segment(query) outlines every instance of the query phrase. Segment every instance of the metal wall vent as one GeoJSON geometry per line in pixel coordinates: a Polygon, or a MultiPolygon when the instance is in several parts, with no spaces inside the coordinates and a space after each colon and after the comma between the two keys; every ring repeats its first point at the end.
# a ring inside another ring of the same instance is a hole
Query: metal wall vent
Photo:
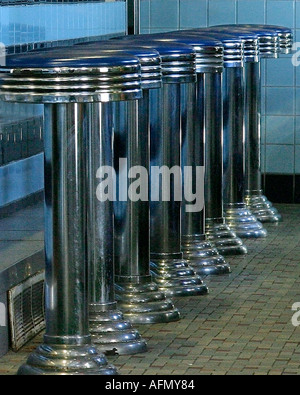
{"type": "Polygon", "coordinates": [[[45,328],[45,316],[44,293],[45,284],[44,281],[44,272],[41,272],[15,287],[9,291],[9,316],[11,336],[11,346],[13,351],[17,351],[45,328]]]}

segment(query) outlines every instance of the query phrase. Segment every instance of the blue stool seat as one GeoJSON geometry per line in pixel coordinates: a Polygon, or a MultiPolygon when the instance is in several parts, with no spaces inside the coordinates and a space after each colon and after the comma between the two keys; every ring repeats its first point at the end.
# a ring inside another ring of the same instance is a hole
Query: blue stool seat
{"type": "Polygon", "coordinates": [[[75,49],[82,47],[86,48],[88,50],[92,49],[99,52],[101,55],[101,51],[111,51],[118,54],[129,54],[138,58],[141,64],[142,89],[152,89],[161,87],[162,80],[162,76],[161,59],[159,53],[155,49],[143,47],[138,47],[134,45],[120,41],[114,40],[109,40],[107,41],[99,41],[84,43],[77,44],[74,48],[75,49]]]}
{"type": "Polygon", "coordinates": [[[100,54],[92,49],[92,48],[88,50],[84,49],[74,51],[73,47],[65,47],[63,48],[55,48],[50,50],[34,51],[23,54],[11,55],[7,56],[6,63],[6,68],[16,69],[17,68],[41,68],[45,69],[58,68],[76,68],[109,67],[133,65],[136,65],[136,60],[129,56],[117,54],[114,56],[111,52],[100,54]]]}
{"type": "MultiPolygon", "coordinates": [[[[221,25],[217,27],[221,26],[227,28],[232,29],[236,31],[247,29],[247,30],[255,33],[261,38],[265,38],[266,41],[268,36],[269,37],[277,38],[278,42],[278,52],[285,53],[287,54],[291,52],[293,43],[293,33],[291,29],[286,27],[271,25],[242,24],[236,25],[221,25]]],[[[268,57],[268,52],[266,49],[268,42],[267,40],[265,43],[265,50],[261,51],[262,56],[268,57]]],[[[271,44],[271,41],[268,43],[271,44]]]]}
{"type": "MultiPolygon", "coordinates": [[[[160,42],[153,40],[145,40],[142,35],[140,36],[126,36],[119,38],[123,42],[130,43],[134,46],[143,46],[157,50],[161,56],[162,62],[162,66],[163,82],[168,83],[188,83],[196,81],[196,53],[190,46],[179,43],[172,43],[160,42]]],[[[117,39],[112,41],[118,41],[117,39]]]]}
{"type": "Polygon", "coordinates": [[[203,29],[195,29],[187,31],[192,34],[203,36],[204,35],[207,37],[212,37],[222,42],[224,49],[224,67],[244,67],[244,40],[238,37],[232,35],[225,32],[211,31],[207,28],[203,29]]]}
{"type": "Polygon", "coordinates": [[[224,60],[223,62],[224,51],[222,43],[218,40],[213,38],[214,37],[197,36],[194,34],[190,34],[183,31],[177,31],[168,33],[148,35],[141,35],[142,39],[146,41],[146,42],[150,40],[165,43],[179,43],[187,45],[191,47],[195,50],[196,54],[196,69],[197,73],[214,72],[223,72],[224,60]]]}
{"type": "Polygon", "coordinates": [[[256,33],[244,30],[238,31],[236,31],[233,29],[228,28],[228,29],[221,27],[222,28],[216,27],[211,27],[207,29],[205,29],[205,31],[214,32],[222,32],[220,33],[226,32],[226,34],[229,34],[235,37],[237,37],[243,40],[244,40],[244,58],[245,62],[258,62],[259,60],[259,37],[256,33]]]}

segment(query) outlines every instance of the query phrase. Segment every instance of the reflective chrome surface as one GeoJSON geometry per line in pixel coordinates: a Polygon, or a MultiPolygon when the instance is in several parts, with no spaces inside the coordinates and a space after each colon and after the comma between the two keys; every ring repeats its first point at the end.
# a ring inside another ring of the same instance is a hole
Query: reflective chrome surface
{"type": "Polygon", "coordinates": [[[123,36],[119,38],[124,42],[128,41],[131,45],[142,46],[154,49],[158,51],[162,60],[162,73],[164,82],[173,83],[191,83],[196,81],[196,55],[194,50],[189,46],[181,43],[171,42],[157,42],[155,34],[144,34],[137,36],[123,36]]]}
{"type": "MultiPolygon", "coordinates": [[[[207,288],[202,282],[201,278],[189,267],[187,262],[183,259],[181,251],[181,201],[176,200],[174,190],[176,177],[170,177],[170,197],[169,201],[164,201],[160,193],[158,201],[151,200],[151,227],[151,260],[153,263],[152,270],[155,275],[155,279],[161,290],[172,296],[176,296],[199,295],[207,292],[207,288]]],[[[151,166],[166,166],[171,170],[175,165],[180,173],[181,161],[181,143],[180,120],[180,100],[181,88],[179,84],[172,84],[164,83],[162,90],[151,90],[150,96],[151,154],[151,166]]],[[[161,189],[160,186],[152,183],[151,188],[152,195],[157,189],[158,193],[161,189]]],[[[177,185],[177,191],[181,191],[181,187],[177,185]]]]}
{"type": "Polygon", "coordinates": [[[208,28],[194,29],[187,32],[194,32],[195,34],[206,35],[213,37],[221,41],[223,45],[224,49],[224,67],[243,67],[244,61],[244,40],[242,40],[238,37],[234,37],[233,35],[229,34],[225,31],[218,30],[218,27],[213,26],[208,28]]]}
{"type": "MultiPolygon", "coordinates": [[[[171,301],[166,299],[166,295],[158,289],[157,285],[153,283],[150,273],[150,223],[149,200],[149,191],[146,191],[146,198],[135,201],[124,199],[118,199],[114,206],[115,218],[115,239],[116,289],[119,305],[127,318],[137,324],[152,324],[179,320],[180,316],[171,301]]],[[[149,109],[149,91],[144,89],[144,98],[138,102],[126,103],[115,103],[114,106],[115,154],[114,154],[118,193],[124,188],[127,195],[127,188],[122,181],[123,176],[127,177],[128,171],[135,166],[141,166],[149,172],[150,158],[149,109]],[[119,158],[126,158],[128,163],[119,164],[119,158]]]]}
{"type": "Polygon", "coordinates": [[[113,166],[113,124],[111,103],[91,103],[86,105],[86,120],[89,130],[86,143],[88,154],[88,175],[87,179],[88,215],[88,245],[90,310],[89,314],[90,330],[94,344],[103,352],[113,354],[133,354],[147,351],[146,343],[141,337],[137,331],[132,328],[130,322],[124,320],[122,313],[117,310],[114,287],[114,223],[113,200],[99,201],[96,195],[98,184],[102,180],[96,177],[98,169],[103,166],[113,166]]]}
{"type": "Polygon", "coordinates": [[[242,67],[225,69],[223,85],[224,105],[224,140],[223,144],[224,166],[224,199],[225,217],[228,224],[239,237],[266,237],[267,233],[261,224],[246,207],[244,202],[245,184],[245,94],[244,71],[242,67]]]}
{"type": "Polygon", "coordinates": [[[116,40],[109,40],[105,41],[99,41],[86,43],[78,43],[73,50],[80,48],[94,49],[99,55],[105,51],[105,53],[118,54],[129,54],[138,58],[141,64],[141,83],[143,89],[161,88],[162,80],[162,74],[161,59],[159,53],[154,49],[136,45],[134,41],[116,40]]]}
{"type": "Polygon", "coordinates": [[[238,30],[234,29],[234,25],[229,27],[225,25],[226,26],[213,26],[208,28],[208,32],[215,32],[220,33],[223,35],[228,35],[233,37],[237,41],[243,42],[243,57],[245,62],[259,62],[259,42],[258,37],[255,33],[250,30],[242,29],[238,30]]]}
{"type": "MultiPolygon", "coordinates": [[[[204,177],[202,178],[201,191],[197,191],[199,195],[197,200],[201,198],[201,202],[195,202],[194,205],[200,206],[193,212],[189,211],[190,202],[186,201],[184,192],[185,186],[185,177],[183,177],[183,196],[181,228],[182,234],[182,249],[184,258],[189,262],[194,269],[196,273],[204,275],[211,274],[225,274],[230,272],[230,268],[223,257],[219,255],[218,251],[205,238],[205,227],[204,190],[211,187],[204,182],[204,177]]],[[[201,168],[204,172],[204,151],[205,141],[204,122],[206,102],[206,97],[204,94],[204,73],[198,74],[198,80],[197,84],[185,84],[181,86],[181,117],[182,139],[182,170],[184,175],[184,168],[188,166],[193,169],[193,189],[199,183],[198,178],[202,176],[196,172],[196,167],[201,168]]],[[[199,184],[196,188],[199,189],[199,184]]]]}
{"type": "Polygon", "coordinates": [[[282,216],[278,211],[263,193],[263,190],[247,190],[246,193],[245,199],[247,206],[260,222],[265,223],[277,223],[282,220],[282,216]]]}
{"type": "Polygon", "coordinates": [[[131,322],[135,322],[137,324],[147,324],[166,323],[180,320],[180,316],[178,310],[174,308],[174,306],[171,300],[166,298],[166,294],[160,290],[157,284],[153,282],[151,276],[145,278],[140,278],[140,283],[135,283],[134,281],[125,283],[126,282],[120,283],[116,286],[117,296],[119,303],[122,307],[122,309],[131,322]]]}
{"type": "Polygon", "coordinates": [[[227,256],[228,255],[243,255],[247,253],[247,248],[242,241],[230,227],[230,226],[225,223],[225,218],[210,218],[206,220],[206,236],[208,241],[209,241],[216,247],[220,254],[227,256]]]}
{"type": "MultiPolygon", "coordinates": [[[[184,30],[186,31],[177,31],[165,33],[155,34],[150,35],[151,40],[163,43],[181,43],[189,46],[193,48],[196,54],[196,73],[217,72],[222,72],[224,63],[224,50],[221,42],[217,40],[212,38],[208,38],[205,34],[201,35],[195,34],[195,32],[191,32],[184,30]]],[[[142,37],[148,37],[144,35],[143,35],[142,37]]]]}
{"type": "Polygon", "coordinates": [[[41,103],[90,102],[106,102],[114,100],[131,100],[141,98],[140,79],[140,66],[134,58],[133,60],[127,64],[113,67],[85,68],[70,68],[68,67],[51,69],[27,68],[6,69],[0,68],[1,88],[1,100],[16,102],[41,103]]]}
{"type": "Polygon", "coordinates": [[[207,238],[218,250],[222,255],[238,255],[247,253],[247,249],[236,235],[225,222],[223,210],[223,108],[222,85],[222,73],[215,73],[204,75],[204,94],[205,100],[204,119],[205,141],[205,203],[206,225],[206,234],[207,238]]]}
{"type": "Polygon", "coordinates": [[[256,217],[262,222],[271,222],[275,223],[281,220],[281,216],[263,194],[261,182],[262,173],[261,172],[261,72],[260,63],[247,63],[245,67],[246,91],[246,150],[246,192],[245,199],[247,206],[256,217]]]}
{"type": "Polygon", "coordinates": [[[261,238],[267,236],[267,232],[262,225],[247,207],[245,203],[234,203],[226,205],[225,214],[226,222],[230,227],[239,237],[244,238],[261,238]]]}
{"type": "Polygon", "coordinates": [[[65,345],[43,344],[36,349],[29,357],[26,363],[19,368],[18,375],[64,375],[117,375],[117,370],[107,363],[106,358],[97,351],[94,347],[86,345],[65,345]]]}
{"type": "Polygon", "coordinates": [[[259,40],[259,52],[261,57],[266,58],[278,58],[280,50],[280,43],[278,33],[276,33],[276,30],[268,25],[243,24],[230,24],[228,25],[221,25],[215,26],[219,29],[223,29],[231,31],[232,33],[249,32],[253,32],[253,34],[258,36],[259,40]]]}
{"type": "Polygon", "coordinates": [[[279,32],[278,35],[279,36],[280,52],[283,54],[288,54],[292,53],[293,47],[294,38],[292,30],[286,29],[286,31],[279,32]]]}
{"type": "Polygon", "coordinates": [[[230,273],[231,269],[224,257],[219,254],[219,252],[206,237],[202,234],[203,235],[185,236],[182,237],[182,247],[183,255],[186,260],[191,266],[197,274],[202,276],[207,275],[221,275],[230,273]]]}
{"type": "Polygon", "coordinates": [[[85,235],[86,231],[86,191],[85,187],[86,171],[86,150],[85,144],[86,132],[84,107],[79,104],[45,104],[45,236],[46,268],[45,300],[46,306],[46,333],[44,337],[44,344],[31,354],[26,363],[19,370],[19,374],[55,374],[59,375],[74,374],[116,374],[116,368],[108,366],[106,361],[91,344],[91,337],[89,332],[87,288],[87,255],[85,235]]]}

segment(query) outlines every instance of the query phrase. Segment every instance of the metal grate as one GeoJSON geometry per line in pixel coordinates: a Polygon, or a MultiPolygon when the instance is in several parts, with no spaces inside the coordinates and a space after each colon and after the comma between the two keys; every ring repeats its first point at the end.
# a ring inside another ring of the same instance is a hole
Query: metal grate
{"type": "Polygon", "coordinates": [[[32,277],[9,291],[9,314],[12,348],[14,351],[18,351],[22,347],[36,335],[45,328],[45,317],[44,294],[44,271],[32,277]]]}

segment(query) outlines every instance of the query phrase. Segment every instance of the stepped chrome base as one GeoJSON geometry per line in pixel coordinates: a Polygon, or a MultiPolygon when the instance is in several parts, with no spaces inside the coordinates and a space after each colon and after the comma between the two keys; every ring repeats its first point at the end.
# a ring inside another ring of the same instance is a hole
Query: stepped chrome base
{"type": "Polygon", "coordinates": [[[197,275],[222,275],[231,273],[231,269],[224,257],[220,255],[218,251],[210,242],[206,240],[204,235],[196,235],[192,237],[182,237],[182,247],[183,255],[187,262],[191,265],[197,275]]]}
{"type": "Polygon", "coordinates": [[[262,189],[257,191],[246,191],[245,201],[247,206],[260,222],[265,223],[277,223],[282,220],[282,216],[279,213],[277,209],[273,207],[272,203],[263,195],[262,189]]]}
{"type": "Polygon", "coordinates": [[[209,241],[215,246],[220,254],[225,255],[243,255],[247,254],[247,249],[240,238],[238,238],[235,232],[226,224],[224,218],[210,218],[206,220],[206,236],[209,241]]]}
{"type": "Polygon", "coordinates": [[[225,218],[226,222],[230,227],[237,235],[238,237],[245,238],[263,238],[267,236],[267,232],[263,226],[246,206],[246,204],[242,203],[237,203],[233,204],[228,204],[225,208],[225,218]]]}
{"type": "Polygon", "coordinates": [[[152,259],[151,268],[155,281],[158,285],[159,289],[165,293],[169,297],[179,297],[203,295],[208,294],[208,289],[201,279],[189,265],[187,261],[182,259],[172,259],[164,257],[160,259],[152,259]]]}
{"type": "Polygon", "coordinates": [[[118,374],[116,369],[113,365],[108,365],[107,361],[103,354],[99,354],[97,350],[93,346],[71,345],[53,345],[43,344],[37,348],[35,352],[30,355],[26,363],[19,368],[18,375],[114,375],[118,374]]]}
{"type": "Polygon", "coordinates": [[[119,306],[123,312],[125,318],[131,320],[129,321],[135,324],[150,324],[167,323],[177,321],[180,319],[180,313],[174,306],[172,301],[166,298],[165,293],[161,291],[155,283],[151,282],[147,283],[142,283],[138,284],[128,283],[127,284],[119,283],[116,286],[116,297],[119,306]]]}
{"type": "Polygon", "coordinates": [[[131,355],[139,353],[143,353],[147,351],[147,345],[146,341],[142,339],[138,331],[134,329],[129,321],[125,321],[123,315],[120,311],[112,310],[104,312],[90,312],[89,320],[90,326],[90,330],[92,337],[92,341],[100,352],[111,355],[131,355]]]}

